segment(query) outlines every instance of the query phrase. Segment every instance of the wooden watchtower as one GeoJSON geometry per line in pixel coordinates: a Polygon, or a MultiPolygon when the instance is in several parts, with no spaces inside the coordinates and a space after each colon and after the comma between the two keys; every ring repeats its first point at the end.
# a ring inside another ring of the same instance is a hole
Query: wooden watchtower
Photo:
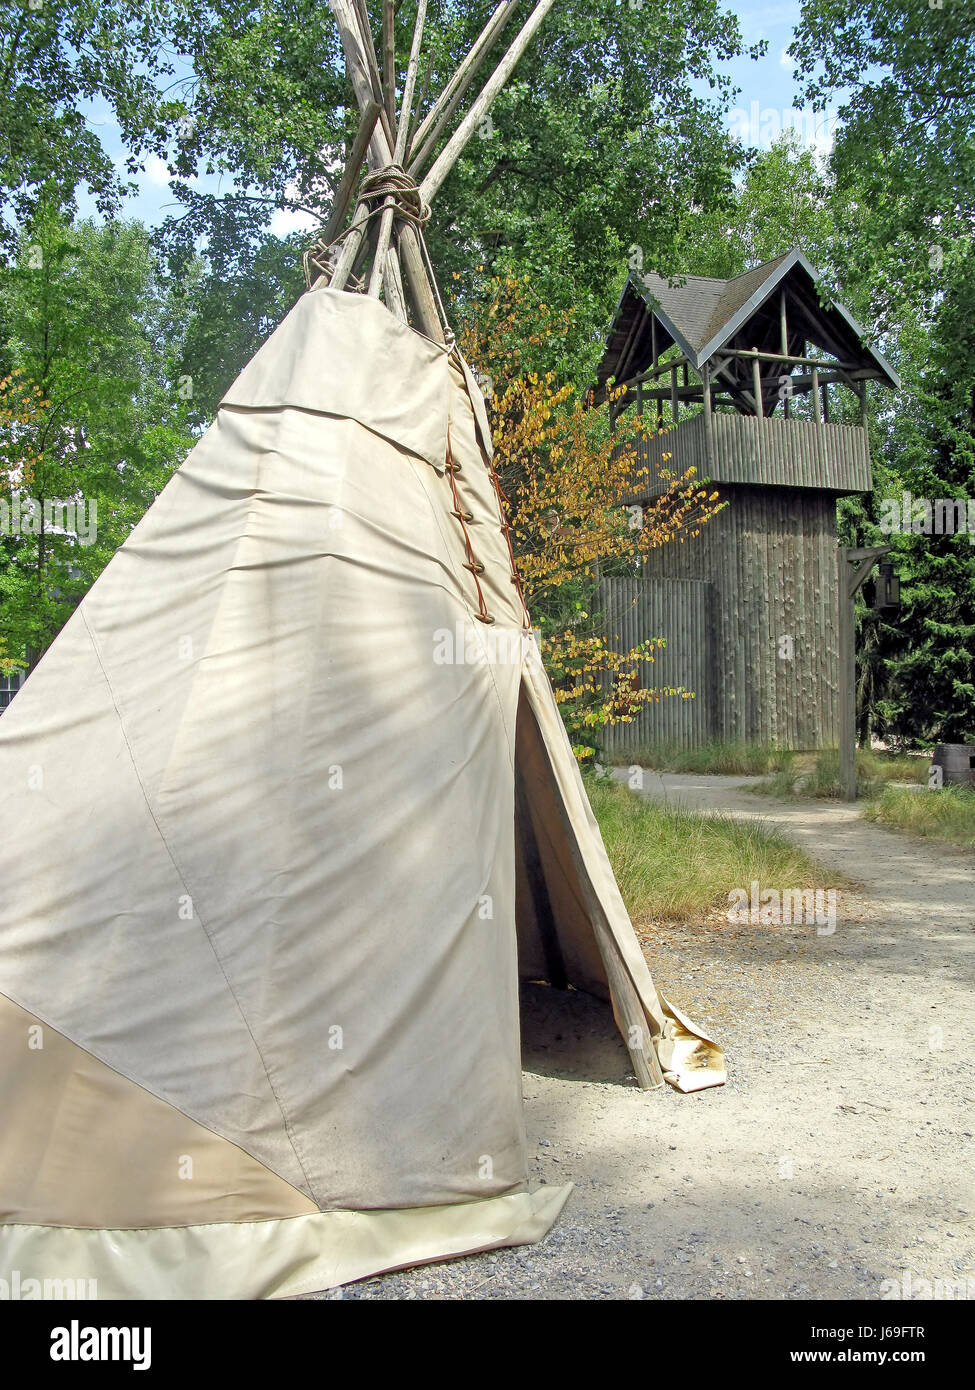
{"type": "Polygon", "coordinates": [[[835,746],[837,709],[837,498],[872,489],[867,420],[867,382],[897,387],[899,378],[842,305],[823,296],[817,274],[797,249],[728,280],[690,276],[676,286],[654,273],[631,273],[617,309],[599,370],[596,400],[604,399],[610,380],[628,387],[613,414],[637,410],[653,433],[640,452],[650,477],[626,502],[652,498],[661,467],[679,475],[692,466],[730,503],[704,529],[700,537],[654,551],[638,579],[605,581],[601,595],[610,633],[626,643],[660,635],[669,648],[644,674],[650,685],[671,684],[695,690],[695,701],[664,700],[609,736],[617,752],[660,739],[689,746],[709,738],[756,741],[799,750],[835,746]]]}

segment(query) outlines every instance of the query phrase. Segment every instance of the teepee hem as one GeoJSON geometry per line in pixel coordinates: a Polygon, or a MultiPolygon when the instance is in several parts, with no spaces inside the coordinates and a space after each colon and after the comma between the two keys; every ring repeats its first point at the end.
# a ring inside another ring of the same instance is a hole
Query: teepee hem
{"type": "Polygon", "coordinates": [[[263,1221],[180,1227],[108,1230],[18,1225],[0,1226],[0,1264],[17,1271],[21,1290],[29,1279],[44,1287],[69,1280],[88,1289],[88,1299],[192,1300],[290,1298],[320,1292],[393,1270],[541,1240],[557,1218],[571,1193],[570,1185],[444,1206],[368,1211],[335,1211],[263,1221]]]}

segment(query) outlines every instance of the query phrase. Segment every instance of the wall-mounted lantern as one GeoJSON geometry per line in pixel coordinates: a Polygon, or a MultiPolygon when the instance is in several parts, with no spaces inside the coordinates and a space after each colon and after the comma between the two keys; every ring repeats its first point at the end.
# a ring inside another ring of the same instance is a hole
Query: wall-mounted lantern
{"type": "Polygon", "coordinates": [[[895,574],[893,564],[888,561],[879,565],[875,585],[874,602],[873,606],[879,613],[888,614],[896,612],[901,606],[899,577],[895,574]]]}

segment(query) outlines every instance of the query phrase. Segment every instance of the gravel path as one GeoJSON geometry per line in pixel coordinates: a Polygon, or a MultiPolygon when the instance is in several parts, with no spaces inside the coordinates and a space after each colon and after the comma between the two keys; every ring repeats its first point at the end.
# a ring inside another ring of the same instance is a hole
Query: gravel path
{"type": "Polygon", "coordinates": [[[692,1096],[637,1090],[607,1009],[584,996],[527,990],[524,1013],[525,1104],[535,1181],[577,1184],[561,1219],[540,1245],[459,1260],[372,1279],[320,1297],[395,1299],[878,1299],[897,1281],[898,1297],[961,1296],[975,1297],[973,1142],[975,1099],[973,973],[975,962],[975,858],[863,823],[847,805],[760,799],[743,788],[754,779],[646,774],[644,794],[776,823],[822,863],[856,880],[863,893],[842,893],[836,934],[818,936],[814,928],[692,922],[655,931],[643,944],[659,987],[721,1042],[728,1056],[728,1085],[692,1096]]]}

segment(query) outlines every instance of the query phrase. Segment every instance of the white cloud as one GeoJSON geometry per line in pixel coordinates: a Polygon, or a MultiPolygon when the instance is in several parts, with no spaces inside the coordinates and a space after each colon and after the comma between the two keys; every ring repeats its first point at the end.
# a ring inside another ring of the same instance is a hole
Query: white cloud
{"type": "MultiPolygon", "coordinates": [[[[277,209],[272,217],[270,227],[272,234],[282,238],[295,232],[309,232],[319,228],[319,220],[309,213],[299,209],[277,209]]],[[[298,198],[297,184],[293,181],[285,187],[285,199],[291,203],[298,198]]]]}
{"type": "Polygon", "coordinates": [[[172,176],[164,160],[157,156],[150,156],[145,171],[140,177],[148,183],[159,186],[167,186],[172,176]]]}
{"type": "Polygon", "coordinates": [[[319,225],[318,219],[306,212],[299,210],[280,209],[275,211],[271,219],[270,228],[273,235],[282,238],[296,232],[310,232],[317,229],[319,225]]]}

